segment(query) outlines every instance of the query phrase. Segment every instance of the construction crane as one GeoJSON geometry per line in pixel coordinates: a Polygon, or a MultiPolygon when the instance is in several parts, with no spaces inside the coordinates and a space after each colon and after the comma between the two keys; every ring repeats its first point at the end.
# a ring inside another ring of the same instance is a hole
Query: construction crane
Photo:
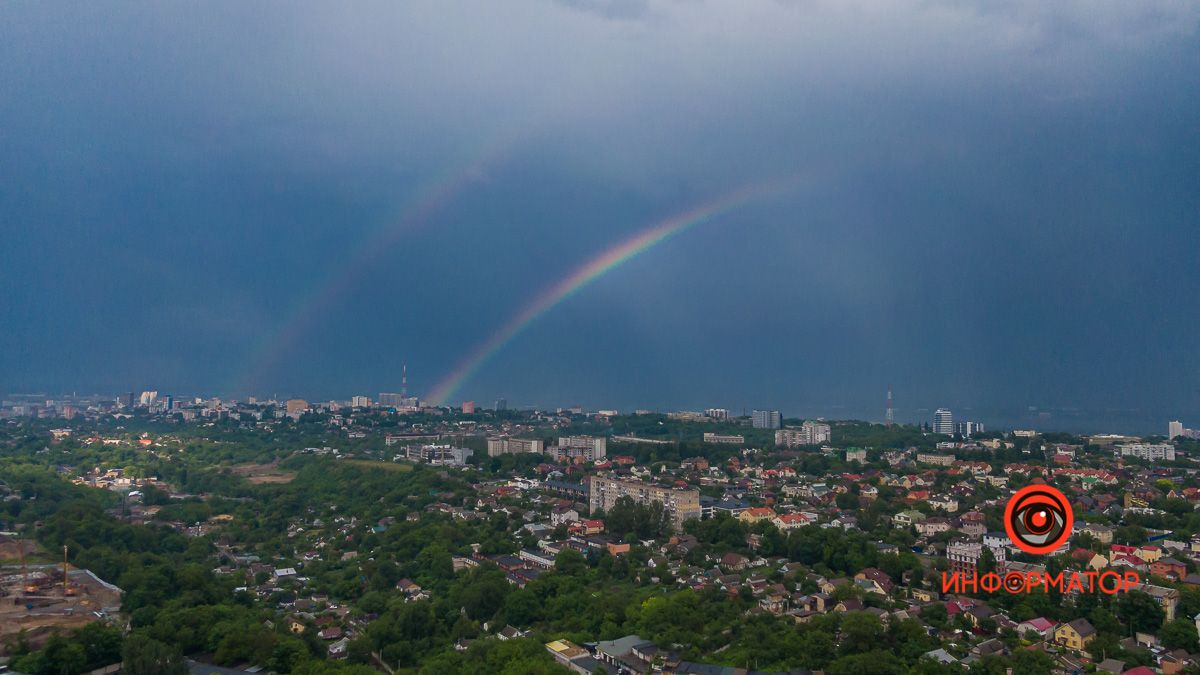
{"type": "Polygon", "coordinates": [[[63,548],[63,589],[64,597],[70,597],[76,595],[76,590],[69,583],[69,567],[67,558],[68,548],[64,543],[63,548]]]}
{"type": "Polygon", "coordinates": [[[39,591],[38,586],[29,583],[28,576],[28,570],[24,552],[24,545],[22,541],[18,540],[18,548],[22,570],[22,576],[23,592],[27,595],[33,594],[39,591]]]}

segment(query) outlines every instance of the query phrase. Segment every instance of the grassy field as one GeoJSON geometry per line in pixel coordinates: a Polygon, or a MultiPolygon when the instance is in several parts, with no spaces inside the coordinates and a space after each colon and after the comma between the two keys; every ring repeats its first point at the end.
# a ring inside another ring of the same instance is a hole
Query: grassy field
{"type": "Polygon", "coordinates": [[[371,469],[398,472],[409,472],[413,470],[413,465],[406,462],[390,462],[366,460],[353,459],[351,460],[344,460],[344,463],[371,469]]]}

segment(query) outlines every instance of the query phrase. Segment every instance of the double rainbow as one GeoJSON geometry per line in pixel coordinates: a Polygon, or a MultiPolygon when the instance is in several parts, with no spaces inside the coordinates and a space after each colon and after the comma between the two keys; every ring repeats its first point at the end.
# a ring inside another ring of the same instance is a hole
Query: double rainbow
{"type": "Polygon", "coordinates": [[[485,364],[536,320],[599,278],[668,239],[767,194],[789,186],[796,181],[795,177],[740,189],[720,198],[668,218],[602,252],[553,285],[542,291],[499,329],[462,359],[455,368],[434,387],[427,398],[435,405],[445,405],[448,399],[485,364]]]}

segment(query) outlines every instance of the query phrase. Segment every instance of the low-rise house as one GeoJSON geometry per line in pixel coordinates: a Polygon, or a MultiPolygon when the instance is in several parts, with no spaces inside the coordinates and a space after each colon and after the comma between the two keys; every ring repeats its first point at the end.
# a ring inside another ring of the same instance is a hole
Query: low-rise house
{"type": "Polygon", "coordinates": [[[915,510],[906,510],[898,513],[893,516],[892,521],[895,527],[902,529],[914,526],[918,523],[923,522],[926,518],[925,514],[915,510]]]}
{"type": "Polygon", "coordinates": [[[1062,624],[1054,630],[1054,643],[1075,650],[1083,650],[1095,638],[1096,630],[1086,618],[1079,618],[1067,623],[1062,624]]]}
{"type": "Polygon", "coordinates": [[[1184,578],[1187,574],[1187,569],[1185,564],[1173,558],[1161,558],[1150,564],[1150,570],[1151,574],[1157,576],[1173,580],[1179,580],[1184,578]]]}
{"type": "Polygon", "coordinates": [[[1023,637],[1032,632],[1037,634],[1043,639],[1048,639],[1053,636],[1054,630],[1057,625],[1055,621],[1042,617],[1020,622],[1016,629],[1019,636],[1023,637]]]}

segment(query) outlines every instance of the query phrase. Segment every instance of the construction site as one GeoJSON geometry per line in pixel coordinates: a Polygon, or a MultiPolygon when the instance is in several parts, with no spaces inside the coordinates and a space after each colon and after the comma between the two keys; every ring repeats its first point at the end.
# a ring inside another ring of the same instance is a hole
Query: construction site
{"type": "Polygon", "coordinates": [[[14,637],[23,630],[31,646],[37,647],[55,631],[68,631],[98,620],[112,620],[118,616],[122,590],[103,581],[87,570],[74,568],[67,561],[67,550],[57,551],[60,561],[45,562],[52,555],[41,549],[32,541],[0,535],[0,609],[0,656],[4,656],[14,637]]]}

